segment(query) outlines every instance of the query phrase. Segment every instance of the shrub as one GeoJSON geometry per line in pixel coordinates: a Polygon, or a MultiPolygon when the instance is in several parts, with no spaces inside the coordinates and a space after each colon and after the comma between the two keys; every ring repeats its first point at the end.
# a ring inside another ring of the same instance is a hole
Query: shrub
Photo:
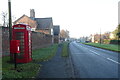
{"type": "Polygon", "coordinates": [[[106,39],[105,40],[104,38],[103,43],[108,44],[110,43],[110,40],[106,39]]]}
{"type": "Polygon", "coordinates": [[[112,40],[111,39],[110,44],[116,44],[120,45],[120,40],[112,40]]]}

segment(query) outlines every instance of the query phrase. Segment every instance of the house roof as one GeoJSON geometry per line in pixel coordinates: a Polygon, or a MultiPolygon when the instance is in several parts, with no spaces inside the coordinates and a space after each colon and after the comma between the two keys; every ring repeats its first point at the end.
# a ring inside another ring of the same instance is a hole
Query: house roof
{"type": "Polygon", "coordinates": [[[24,17],[27,17],[32,20],[37,22],[37,28],[35,29],[39,29],[37,30],[42,29],[48,29],[52,28],[53,24],[52,17],[44,18],[35,18],[29,17],[26,15],[21,16],[20,18],[13,22],[14,24],[24,17]]]}
{"type": "Polygon", "coordinates": [[[25,16],[29,18],[28,16],[24,14],[24,15],[19,18],[15,21],[13,22],[14,24],[20,20],[21,18],[25,17],[25,16]]]}
{"type": "Polygon", "coordinates": [[[54,35],[59,35],[60,31],[60,26],[58,25],[54,25],[53,29],[54,33],[54,35]]]}
{"type": "Polygon", "coordinates": [[[51,27],[52,24],[53,26],[52,18],[50,17],[48,18],[35,18],[35,20],[37,23],[37,29],[50,29],[51,27]]]}

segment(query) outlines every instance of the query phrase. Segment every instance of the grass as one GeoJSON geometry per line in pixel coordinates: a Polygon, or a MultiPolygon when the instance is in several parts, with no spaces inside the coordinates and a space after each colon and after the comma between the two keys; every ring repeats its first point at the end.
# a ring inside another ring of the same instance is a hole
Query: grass
{"type": "Polygon", "coordinates": [[[13,67],[14,69],[14,64],[8,63],[9,59],[10,61],[9,56],[6,56],[2,58],[2,62],[3,64],[2,65],[3,79],[6,78],[35,78],[40,69],[40,67],[43,65],[39,64],[39,62],[49,60],[50,59],[55,55],[57,48],[58,45],[56,44],[51,46],[50,46],[46,48],[36,49],[38,50],[33,50],[32,56],[33,60],[29,63],[22,64],[18,64],[17,67],[20,69],[22,69],[21,72],[19,72],[15,70],[11,70],[13,67]]]}
{"type": "Polygon", "coordinates": [[[69,56],[68,47],[69,43],[67,42],[65,42],[61,45],[63,45],[62,51],[62,55],[60,56],[64,57],[68,57],[69,56]]]}
{"type": "Polygon", "coordinates": [[[3,76],[2,75],[3,79],[6,78],[34,78],[39,69],[39,67],[40,65],[32,62],[24,64],[19,64],[16,66],[20,69],[21,67],[22,71],[21,72],[15,71],[17,70],[11,70],[14,68],[14,64],[7,63],[8,60],[9,62],[9,56],[5,57],[3,57],[3,63],[2,67],[4,68],[2,68],[3,76]]]}
{"type": "Polygon", "coordinates": [[[57,50],[58,46],[58,44],[55,44],[47,48],[42,48],[35,50],[33,50],[33,56],[32,56],[34,61],[37,62],[43,61],[47,61],[48,60],[54,56],[57,50]]]}
{"type": "Polygon", "coordinates": [[[93,46],[100,48],[107,49],[108,50],[120,52],[120,48],[119,50],[120,45],[109,44],[105,44],[95,43],[83,43],[85,44],[93,46]]]}

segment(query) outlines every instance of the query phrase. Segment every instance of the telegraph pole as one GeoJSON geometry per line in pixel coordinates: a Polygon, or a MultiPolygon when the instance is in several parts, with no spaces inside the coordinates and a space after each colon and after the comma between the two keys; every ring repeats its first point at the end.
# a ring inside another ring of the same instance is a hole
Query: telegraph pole
{"type": "Polygon", "coordinates": [[[100,29],[100,45],[101,43],[101,27],[100,29]]]}
{"type": "MultiPolygon", "coordinates": [[[[9,43],[12,39],[12,24],[11,11],[11,0],[8,0],[8,6],[9,18],[9,43]]],[[[11,52],[10,54],[10,60],[13,61],[12,58],[11,52]]]]}

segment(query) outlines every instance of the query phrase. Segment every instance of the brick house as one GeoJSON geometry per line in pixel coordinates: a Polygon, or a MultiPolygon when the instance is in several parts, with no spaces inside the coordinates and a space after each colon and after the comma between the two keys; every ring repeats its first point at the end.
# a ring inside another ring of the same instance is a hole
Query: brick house
{"type": "Polygon", "coordinates": [[[22,23],[30,25],[32,27],[32,31],[45,33],[46,34],[53,35],[53,24],[52,17],[44,18],[35,18],[35,13],[34,9],[31,9],[30,12],[30,17],[29,17],[25,15],[24,15],[15,21],[14,24],[17,24],[22,23]]]}
{"type": "Polygon", "coordinates": [[[32,27],[32,31],[36,31],[35,30],[37,26],[37,25],[36,21],[31,19],[31,18],[26,15],[24,15],[18,19],[14,22],[12,23],[15,24],[27,24],[31,26],[32,27]]]}
{"type": "Polygon", "coordinates": [[[35,31],[37,32],[41,32],[47,34],[53,35],[53,22],[51,17],[47,18],[37,18],[33,19],[37,22],[37,27],[35,31]]]}

